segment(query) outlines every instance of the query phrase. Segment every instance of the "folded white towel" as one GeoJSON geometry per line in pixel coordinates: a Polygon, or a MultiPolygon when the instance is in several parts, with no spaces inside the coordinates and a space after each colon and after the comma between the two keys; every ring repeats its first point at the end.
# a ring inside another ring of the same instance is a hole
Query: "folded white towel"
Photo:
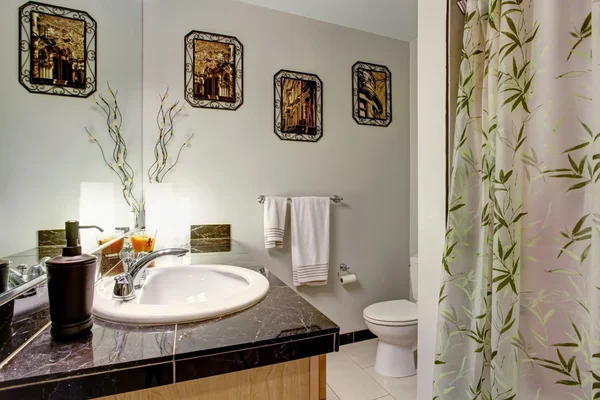
{"type": "Polygon", "coordinates": [[[300,198],[292,198],[291,209],[291,231],[293,282],[294,286],[308,285],[313,286],[319,286],[327,284],[329,264],[330,224],[330,197],[302,197],[300,198]]]}
{"type": "Polygon", "coordinates": [[[265,248],[282,248],[283,246],[284,233],[287,210],[287,197],[274,197],[268,196],[265,198],[264,209],[264,228],[265,248]]]}

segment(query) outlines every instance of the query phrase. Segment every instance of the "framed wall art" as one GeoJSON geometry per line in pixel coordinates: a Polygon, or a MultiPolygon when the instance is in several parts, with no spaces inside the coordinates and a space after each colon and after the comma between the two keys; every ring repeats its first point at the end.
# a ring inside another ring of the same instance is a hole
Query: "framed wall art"
{"type": "Polygon", "coordinates": [[[387,67],[375,64],[363,62],[356,62],[352,68],[353,119],[359,124],[386,127],[392,122],[392,112],[391,73],[387,67]]]}
{"type": "Polygon", "coordinates": [[[34,93],[80,97],[88,97],[96,91],[96,64],[97,54],[96,49],[97,23],[87,12],[38,2],[28,2],[19,8],[19,81],[28,91],[34,93]]]}
{"type": "Polygon", "coordinates": [[[323,108],[323,84],[317,75],[286,70],[280,70],[274,77],[274,126],[275,132],[280,139],[309,142],[317,142],[323,135],[323,122],[322,118],[323,108]]]}
{"type": "Polygon", "coordinates": [[[198,31],[191,31],[185,38],[185,100],[194,107],[229,110],[237,110],[243,103],[243,45],[237,38],[218,34],[198,31]]]}

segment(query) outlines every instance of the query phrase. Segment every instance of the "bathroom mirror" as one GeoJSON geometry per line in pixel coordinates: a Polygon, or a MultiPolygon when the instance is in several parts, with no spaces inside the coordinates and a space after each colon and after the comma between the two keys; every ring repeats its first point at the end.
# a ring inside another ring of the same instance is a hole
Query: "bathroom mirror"
{"type": "Polygon", "coordinates": [[[42,258],[59,255],[64,241],[64,222],[71,219],[104,227],[108,233],[101,236],[92,231],[81,234],[83,251],[95,248],[99,241],[106,241],[117,227],[130,227],[132,216],[130,202],[133,197],[140,198],[142,179],[141,129],[142,117],[142,0],[45,0],[41,3],[18,0],[4,0],[0,6],[0,20],[4,30],[0,42],[3,53],[0,63],[0,88],[2,92],[0,148],[2,152],[0,162],[0,259],[11,260],[8,290],[31,282],[30,277],[44,275],[43,266],[36,271],[35,267],[42,258]],[[126,175],[115,172],[125,169],[126,175]]]}

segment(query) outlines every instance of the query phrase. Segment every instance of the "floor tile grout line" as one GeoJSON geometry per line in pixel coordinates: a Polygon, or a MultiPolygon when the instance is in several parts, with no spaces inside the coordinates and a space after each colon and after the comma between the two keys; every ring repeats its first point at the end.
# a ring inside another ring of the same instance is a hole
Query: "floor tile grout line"
{"type": "MultiPolygon", "coordinates": [[[[355,364],[362,372],[385,392],[386,392],[386,395],[378,397],[371,400],[374,400],[391,395],[383,386],[372,377],[351,358],[347,353],[343,352],[343,354],[355,364]]],[[[332,389],[339,399],[339,395],[332,389]]],[[[370,368],[372,367],[368,367],[366,368],[370,368]]],[[[340,348],[341,350],[341,345],[340,348]]]]}
{"type": "MultiPolygon", "coordinates": [[[[359,368],[364,370],[365,368],[369,368],[375,365],[371,365],[364,368],[359,365],[358,364],[351,356],[342,349],[343,346],[340,346],[340,352],[344,353],[347,357],[351,359],[359,368]]],[[[352,344],[354,343],[350,343],[348,345],[352,344]]],[[[368,339],[371,340],[375,340],[373,339],[368,339]]],[[[364,342],[366,341],[361,341],[364,342]]],[[[346,346],[345,344],[344,346],[346,346]]]]}
{"type": "MultiPolygon", "coordinates": [[[[387,390],[386,388],[382,386],[379,382],[372,377],[365,371],[363,370],[364,373],[370,378],[379,386],[388,394],[386,395],[391,395],[387,390]]],[[[387,396],[383,396],[376,398],[377,399],[382,397],[386,397],[387,396]]]]}
{"type": "Polygon", "coordinates": [[[326,383],[327,387],[331,390],[338,399],[339,400],[340,398],[338,394],[332,389],[330,385],[326,383]]]}
{"type": "Polygon", "coordinates": [[[359,369],[363,370],[363,368],[355,361],[354,360],[350,355],[345,352],[343,352],[345,356],[349,358],[359,369]]]}
{"type": "MultiPolygon", "coordinates": [[[[340,348],[346,357],[348,357],[358,368],[362,370],[365,375],[369,378],[377,385],[383,389],[387,394],[383,396],[377,398],[372,400],[375,400],[382,397],[386,397],[388,395],[392,396],[391,395],[385,388],[365,371],[366,368],[370,368],[375,366],[374,365],[368,367],[362,368],[352,357],[342,350],[342,346],[340,346],[340,348]]],[[[336,395],[337,397],[337,392],[336,395]]]]}
{"type": "MultiPolygon", "coordinates": [[[[365,369],[373,367],[374,369],[374,365],[368,366],[364,368],[361,367],[351,356],[342,350],[342,346],[340,346],[340,351],[342,351],[354,364],[358,366],[358,368],[362,370],[371,380],[384,390],[387,394],[391,396],[391,394],[378,382],[365,371],[365,369]]],[[[371,339],[369,340],[373,340],[375,339],[371,339]]],[[[386,396],[381,396],[384,397],[386,396]]],[[[375,400],[377,399],[372,399],[375,400]]]]}
{"type": "MultiPolygon", "coordinates": [[[[392,397],[395,400],[397,400],[389,391],[368,373],[367,374],[366,369],[373,368],[374,372],[379,375],[374,369],[374,365],[367,366],[363,368],[347,353],[341,348],[344,346],[340,346],[340,352],[341,352],[347,357],[356,365],[372,380],[388,394],[376,398],[371,400],[376,400],[384,398],[388,396],[392,397]]],[[[330,388],[338,398],[340,398],[334,390],[328,385],[330,388]]]]}

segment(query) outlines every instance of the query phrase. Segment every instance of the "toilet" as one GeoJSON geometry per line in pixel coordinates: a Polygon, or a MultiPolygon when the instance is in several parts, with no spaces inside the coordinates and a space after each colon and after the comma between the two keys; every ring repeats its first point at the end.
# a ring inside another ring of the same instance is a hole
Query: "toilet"
{"type": "MultiPolygon", "coordinates": [[[[405,377],[415,375],[416,371],[414,353],[417,343],[417,303],[406,300],[393,300],[373,304],[365,308],[363,314],[368,329],[379,338],[374,369],[379,374],[388,377],[405,377]]],[[[418,265],[418,256],[410,258],[410,278],[413,297],[417,301],[418,265]]]]}

